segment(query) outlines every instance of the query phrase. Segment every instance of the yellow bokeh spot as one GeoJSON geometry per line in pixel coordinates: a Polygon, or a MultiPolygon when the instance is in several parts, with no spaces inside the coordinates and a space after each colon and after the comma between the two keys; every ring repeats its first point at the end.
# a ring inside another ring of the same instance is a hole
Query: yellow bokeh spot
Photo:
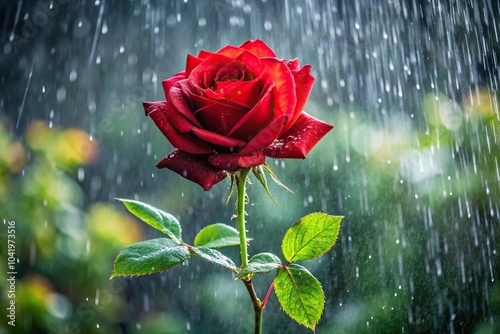
{"type": "Polygon", "coordinates": [[[96,160],[98,153],[98,144],[90,139],[88,134],[78,129],[69,129],[64,131],[58,141],[59,147],[59,159],[67,163],[76,164],[88,164],[93,162],[96,160]]]}
{"type": "Polygon", "coordinates": [[[25,135],[26,141],[29,146],[34,149],[39,149],[45,146],[45,144],[50,137],[50,133],[51,129],[49,128],[47,123],[43,121],[34,121],[27,129],[25,135]]]}
{"type": "Polygon", "coordinates": [[[471,95],[464,100],[464,107],[469,114],[473,117],[486,117],[495,115],[495,107],[494,109],[495,102],[495,94],[490,90],[486,88],[482,88],[477,91],[473,91],[471,95]]]}
{"type": "Polygon", "coordinates": [[[48,296],[54,291],[53,287],[50,281],[45,277],[38,274],[30,274],[23,280],[28,288],[29,292],[33,299],[41,301],[46,301],[48,296]]]}
{"type": "Polygon", "coordinates": [[[73,128],[65,130],[54,128],[49,128],[47,123],[43,121],[34,121],[28,128],[26,132],[26,141],[31,149],[43,151],[50,161],[57,162],[62,167],[71,167],[89,164],[93,162],[97,159],[99,151],[98,143],[90,138],[89,134],[79,129],[73,128]]]}
{"type": "Polygon", "coordinates": [[[130,215],[124,214],[116,210],[112,207],[101,203],[92,206],[89,211],[89,216],[90,226],[93,232],[102,238],[111,239],[119,244],[120,247],[128,246],[130,244],[140,241],[144,238],[142,229],[130,215]]]}
{"type": "Polygon", "coordinates": [[[3,160],[8,169],[13,173],[17,173],[22,170],[26,162],[26,152],[22,144],[18,142],[14,142],[7,147],[3,155],[3,160]]]}

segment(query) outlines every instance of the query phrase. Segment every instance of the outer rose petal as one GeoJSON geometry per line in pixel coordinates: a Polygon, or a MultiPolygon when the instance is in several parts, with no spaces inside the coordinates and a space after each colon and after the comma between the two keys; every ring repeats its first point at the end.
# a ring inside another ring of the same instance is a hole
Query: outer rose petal
{"type": "Polygon", "coordinates": [[[195,155],[183,152],[179,150],[175,150],[162,159],[156,166],[158,168],[167,168],[175,172],[189,180],[198,184],[206,191],[210,190],[213,185],[224,179],[227,175],[224,171],[216,168],[209,164],[206,159],[206,156],[195,155]]]}
{"type": "Polygon", "coordinates": [[[181,88],[181,83],[177,83],[177,85],[171,88],[167,96],[167,100],[172,103],[179,112],[181,114],[186,118],[193,124],[200,128],[204,127],[198,122],[198,121],[194,115],[191,108],[192,108],[189,104],[184,93],[181,88]]]}
{"type": "Polygon", "coordinates": [[[215,52],[215,54],[223,55],[230,58],[234,58],[233,59],[238,57],[246,50],[233,46],[229,45],[222,48],[215,52]]]}
{"type": "Polygon", "coordinates": [[[190,54],[188,54],[186,61],[186,66],[185,75],[186,79],[190,74],[193,69],[197,66],[203,62],[203,59],[196,57],[190,54]]]}
{"type": "Polygon", "coordinates": [[[198,58],[205,59],[209,57],[209,56],[213,54],[213,52],[208,51],[204,50],[200,50],[199,55],[198,53],[198,58]]]}
{"type": "Polygon", "coordinates": [[[173,127],[167,118],[166,113],[166,109],[167,102],[145,102],[144,107],[147,116],[151,117],[157,126],[174,147],[193,154],[208,154],[213,152],[212,148],[188,134],[183,134],[173,127]]]}
{"type": "Polygon", "coordinates": [[[251,40],[244,43],[240,46],[240,48],[245,49],[249,51],[259,57],[272,57],[276,58],[277,57],[273,50],[266,44],[261,40],[257,39],[258,40],[251,40]]]}
{"type": "Polygon", "coordinates": [[[290,60],[286,62],[287,65],[292,72],[300,70],[300,64],[298,59],[296,58],[291,60],[290,60]]]}
{"type": "MultiPolygon", "coordinates": [[[[306,65],[297,71],[292,70],[292,75],[294,76],[296,93],[297,102],[295,107],[294,114],[287,125],[283,129],[284,132],[291,128],[296,121],[299,117],[302,112],[311,91],[315,79],[310,75],[311,67],[310,65],[306,65]]],[[[296,63],[298,64],[298,60],[296,63]]]]}
{"type": "Polygon", "coordinates": [[[333,128],[333,126],[317,119],[304,112],[302,112],[296,122],[292,127],[270,146],[263,150],[264,154],[269,157],[278,158],[299,158],[304,159],[308,153],[317,143],[325,135],[333,128]]]}
{"type": "Polygon", "coordinates": [[[284,61],[274,58],[262,58],[261,61],[266,67],[263,74],[263,79],[272,81],[276,85],[273,89],[274,97],[274,103],[273,118],[275,119],[282,115],[287,115],[290,119],[294,113],[295,107],[297,101],[294,80],[292,73],[286,65],[284,61]]]}
{"type": "Polygon", "coordinates": [[[194,127],[194,125],[185,118],[173,105],[170,101],[166,101],[165,106],[165,114],[170,124],[176,128],[179,132],[183,133],[187,133],[191,131],[194,127]]]}
{"type": "Polygon", "coordinates": [[[172,87],[175,83],[181,80],[186,79],[186,76],[184,71],[183,71],[176,74],[168,79],[162,81],[162,85],[164,90],[165,96],[168,97],[168,93],[172,87]]]}
{"type": "Polygon", "coordinates": [[[250,155],[230,154],[220,154],[212,155],[208,157],[208,162],[217,168],[233,172],[244,168],[258,166],[265,162],[266,157],[261,151],[255,152],[250,155]]]}

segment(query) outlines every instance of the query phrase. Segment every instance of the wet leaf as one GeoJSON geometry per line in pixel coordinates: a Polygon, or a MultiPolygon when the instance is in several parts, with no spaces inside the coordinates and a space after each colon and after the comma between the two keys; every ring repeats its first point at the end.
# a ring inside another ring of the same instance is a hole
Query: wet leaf
{"type": "Polygon", "coordinates": [[[314,331],[315,327],[319,320],[323,311],[325,302],[324,293],[320,284],[312,274],[305,268],[296,264],[292,264],[287,267],[281,267],[278,271],[277,275],[274,281],[274,285],[275,293],[279,302],[285,313],[298,323],[307,327],[314,331]]]}
{"type": "Polygon", "coordinates": [[[196,236],[194,240],[194,246],[203,246],[209,248],[216,248],[230,246],[235,246],[240,244],[239,235],[238,231],[234,227],[227,225],[218,223],[218,224],[209,225],[203,228],[196,236]]]}
{"type": "Polygon", "coordinates": [[[117,199],[124,204],[128,211],[132,213],[135,216],[139,218],[152,227],[167,235],[175,242],[179,245],[182,244],[181,234],[182,230],[179,222],[174,216],[148,204],[133,200],[125,199],[117,199]]]}
{"type": "Polygon", "coordinates": [[[320,256],[327,252],[335,243],[340,230],[340,226],[343,216],[333,216],[322,213],[311,213],[297,221],[285,234],[282,244],[282,249],[284,256],[289,262],[293,262],[301,260],[311,260],[320,256]]]}
{"type": "Polygon", "coordinates": [[[142,275],[160,272],[167,270],[183,262],[189,258],[190,254],[187,246],[177,244],[171,240],[166,238],[157,238],[133,244],[127,247],[119,253],[115,260],[113,272],[109,279],[120,276],[129,276],[142,275]]]}
{"type": "Polygon", "coordinates": [[[238,271],[233,261],[229,258],[216,250],[205,247],[191,247],[190,250],[193,255],[200,257],[205,260],[223,267],[237,273],[238,271]]]}
{"type": "Polygon", "coordinates": [[[261,253],[253,256],[249,261],[248,266],[243,269],[238,276],[243,276],[251,274],[255,274],[268,273],[277,269],[281,266],[281,260],[275,255],[271,253],[261,253]]]}

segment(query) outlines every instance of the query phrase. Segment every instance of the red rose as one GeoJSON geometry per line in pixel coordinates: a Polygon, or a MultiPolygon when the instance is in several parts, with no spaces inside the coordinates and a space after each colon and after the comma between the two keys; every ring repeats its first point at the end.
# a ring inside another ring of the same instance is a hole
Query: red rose
{"type": "Polygon", "coordinates": [[[201,50],[197,57],[188,54],[185,70],[162,82],[167,101],[144,102],[145,115],[150,116],[161,131],[176,149],[157,164],[157,168],[168,168],[208,190],[228,175],[226,171],[234,172],[244,168],[262,165],[267,157],[280,158],[304,158],[316,143],[333,127],[303,112],[303,108],[310,93],[314,80],[310,73],[311,65],[300,66],[297,59],[288,61],[277,58],[274,52],[261,40],[247,42],[238,47],[227,46],[214,53],[201,50]]]}

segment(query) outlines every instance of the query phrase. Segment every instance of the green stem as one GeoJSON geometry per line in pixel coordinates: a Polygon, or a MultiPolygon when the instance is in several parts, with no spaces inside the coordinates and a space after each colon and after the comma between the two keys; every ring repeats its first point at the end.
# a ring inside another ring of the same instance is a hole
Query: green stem
{"type": "Polygon", "coordinates": [[[262,332],[262,318],[263,308],[261,307],[261,303],[256,294],[251,280],[242,280],[245,285],[250,295],[252,302],[254,310],[254,324],[255,334],[261,334],[262,332]]]}
{"type": "Polygon", "coordinates": [[[245,168],[236,173],[237,191],[237,224],[239,233],[240,241],[240,247],[241,259],[242,263],[241,267],[244,268],[248,265],[247,244],[246,236],[245,219],[245,206],[246,184],[246,179],[250,169],[245,168]]]}
{"type": "MultiPolygon", "coordinates": [[[[246,185],[246,179],[250,170],[249,168],[244,168],[235,174],[237,186],[237,214],[238,228],[240,240],[241,266],[242,269],[248,266],[247,241],[246,237],[245,216],[246,185]]],[[[262,334],[262,316],[263,308],[261,307],[261,303],[257,296],[251,279],[241,278],[249,294],[254,308],[255,330],[255,334],[262,334]]]]}

